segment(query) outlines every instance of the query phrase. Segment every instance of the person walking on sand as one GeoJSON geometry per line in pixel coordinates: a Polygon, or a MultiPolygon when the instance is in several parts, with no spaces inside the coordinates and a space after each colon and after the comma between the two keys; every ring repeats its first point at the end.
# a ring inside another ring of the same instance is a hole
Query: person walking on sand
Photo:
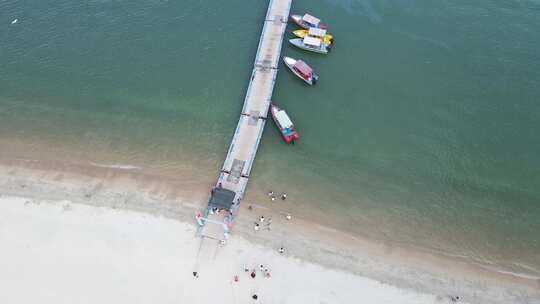
{"type": "Polygon", "coordinates": [[[284,253],[284,248],[282,247],[279,248],[279,253],[282,254],[284,253]]]}
{"type": "Polygon", "coordinates": [[[282,200],[286,200],[287,196],[288,195],[284,192],[283,194],[282,192],[281,198],[282,200]]]}
{"type": "Polygon", "coordinates": [[[255,223],[254,230],[257,231],[258,231],[260,227],[258,223],[255,223]]]}
{"type": "Polygon", "coordinates": [[[291,214],[288,213],[286,216],[287,221],[288,220],[291,220],[292,218],[291,214]]]}
{"type": "Polygon", "coordinates": [[[262,224],[263,223],[265,219],[264,216],[260,216],[259,220],[262,224]]]}

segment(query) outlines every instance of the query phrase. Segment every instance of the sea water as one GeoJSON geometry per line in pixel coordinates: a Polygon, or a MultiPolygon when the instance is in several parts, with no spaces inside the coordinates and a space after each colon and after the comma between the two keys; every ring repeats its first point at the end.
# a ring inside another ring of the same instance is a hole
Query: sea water
{"type": "MultiPolygon", "coordinates": [[[[287,110],[302,137],[294,147],[283,143],[272,123],[267,124],[248,188],[248,196],[272,189],[289,193],[288,203],[298,213],[311,214],[314,219],[379,240],[390,241],[470,259],[506,271],[540,275],[540,75],[540,2],[531,0],[487,1],[448,1],[294,0],[292,13],[309,12],[323,19],[336,42],[330,55],[309,54],[285,43],[281,54],[305,60],[321,76],[317,85],[310,88],[281,66],[272,100],[287,110]]],[[[54,145],[73,152],[70,160],[101,164],[97,155],[109,154],[108,165],[173,171],[191,167],[204,182],[216,180],[243,103],[268,1],[142,1],[106,0],[70,1],[63,0],[17,1],[0,1],[0,139],[54,145]]],[[[291,38],[295,26],[289,25],[285,39],[291,38]]],[[[30,151],[37,160],[42,156],[42,150],[30,151]]]]}

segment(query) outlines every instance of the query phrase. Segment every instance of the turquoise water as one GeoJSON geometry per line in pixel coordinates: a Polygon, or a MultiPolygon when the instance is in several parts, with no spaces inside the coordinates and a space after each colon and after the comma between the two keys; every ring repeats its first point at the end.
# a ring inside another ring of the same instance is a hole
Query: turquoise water
{"type": "MultiPolygon", "coordinates": [[[[309,11],[325,20],[337,42],[330,56],[303,53],[284,44],[283,55],[304,58],[321,76],[317,87],[308,87],[284,69],[279,73],[273,100],[287,109],[303,138],[297,146],[285,146],[272,124],[266,129],[248,190],[250,195],[270,188],[288,192],[291,204],[319,219],[377,239],[389,240],[474,259],[515,271],[540,275],[540,143],[537,132],[540,128],[540,3],[536,1],[414,1],[294,0],[293,12],[309,11]]],[[[87,1],[83,2],[42,0],[38,1],[2,1],[0,5],[0,138],[64,145],[86,161],[101,153],[110,153],[116,163],[173,170],[196,164],[203,180],[215,180],[241,109],[267,5],[267,1],[87,1]],[[17,17],[20,22],[9,25],[17,17]]]]}

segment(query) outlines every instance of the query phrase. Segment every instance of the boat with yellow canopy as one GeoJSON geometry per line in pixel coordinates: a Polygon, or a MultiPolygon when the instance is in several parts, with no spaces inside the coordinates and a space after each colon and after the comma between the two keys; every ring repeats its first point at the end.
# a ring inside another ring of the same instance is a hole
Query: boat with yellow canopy
{"type": "Polygon", "coordinates": [[[332,35],[326,33],[326,30],[324,30],[316,28],[311,28],[308,30],[304,29],[300,29],[293,31],[294,35],[300,38],[305,38],[303,37],[310,36],[315,37],[321,39],[321,40],[324,44],[328,45],[332,44],[334,40],[332,35]]]}

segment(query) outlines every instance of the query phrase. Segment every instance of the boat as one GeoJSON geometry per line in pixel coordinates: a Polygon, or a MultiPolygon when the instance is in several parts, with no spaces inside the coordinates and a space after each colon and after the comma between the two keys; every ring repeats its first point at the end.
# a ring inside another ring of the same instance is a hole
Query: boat
{"type": "Polygon", "coordinates": [[[296,75],[310,85],[315,85],[319,77],[314,72],[312,68],[308,66],[305,62],[301,60],[297,60],[289,57],[283,57],[283,60],[286,66],[296,75]]]}
{"type": "Polygon", "coordinates": [[[321,29],[317,28],[311,28],[308,30],[304,29],[300,29],[293,31],[294,35],[300,38],[305,38],[303,37],[310,36],[315,37],[321,39],[324,44],[328,45],[332,44],[334,40],[332,35],[326,33],[326,30],[321,29]]]}
{"type": "Polygon", "coordinates": [[[292,122],[287,114],[284,110],[280,108],[276,105],[272,103],[270,106],[270,111],[273,119],[281,134],[283,138],[286,143],[293,143],[299,139],[299,135],[296,131],[292,122]]]}
{"type": "Polygon", "coordinates": [[[305,29],[309,29],[311,27],[326,29],[326,25],[320,23],[320,19],[308,14],[304,14],[303,16],[299,15],[292,15],[291,14],[290,19],[299,26],[305,29]]]}
{"type": "Polygon", "coordinates": [[[307,36],[303,38],[298,38],[290,39],[289,42],[293,45],[299,48],[310,51],[323,54],[327,54],[329,51],[331,47],[326,45],[322,43],[320,39],[313,37],[307,36]]]}

